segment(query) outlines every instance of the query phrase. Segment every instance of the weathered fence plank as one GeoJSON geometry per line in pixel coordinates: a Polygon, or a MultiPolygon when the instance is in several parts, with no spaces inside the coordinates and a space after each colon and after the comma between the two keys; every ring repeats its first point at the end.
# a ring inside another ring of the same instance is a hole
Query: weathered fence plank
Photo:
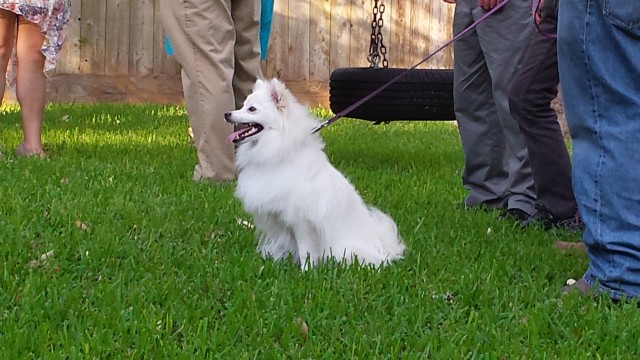
{"type": "Polygon", "coordinates": [[[149,0],[135,0],[132,4],[130,18],[121,20],[130,22],[130,32],[131,36],[130,41],[129,68],[130,75],[138,75],[143,76],[153,73],[154,62],[153,58],[154,54],[153,50],[154,44],[154,35],[161,37],[163,34],[154,34],[154,8],[157,3],[159,7],[159,1],[149,0]]]}
{"type": "MultiPolygon", "coordinates": [[[[454,5],[447,5],[443,6],[442,2],[438,3],[432,1],[430,7],[430,20],[429,27],[425,35],[428,36],[429,40],[427,52],[430,53],[436,50],[444,43],[453,36],[452,31],[452,27],[450,23],[453,16],[454,5]]],[[[434,67],[444,67],[451,68],[453,63],[452,52],[450,48],[437,54],[427,63],[427,66],[434,67]]],[[[423,57],[427,55],[424,53],[423,57]]]]}
{"type": "Polygon", "coordinates": [[[348,67],[349,65],[351,25],[351,0],[332,0],[331,5],[331,17],[330,34],[331,38],[330,57],[329,66],[330,64],[330,70],[343,67],[348,67]]]}
{"type": "Polygon", "coordinates": [[[269,54],[267,59],[268,63],[268,76],[275,76],[283,79],[288,78],[289,73],[287,69],[287,61],[289,55],[288,50],[288,19],[289,7],[288,1],[274,1],[274,12],[273,16],[271,34],[269,54]]]}
{"type": "Polygon", "coordinates": [[[352,0],[350,8],[351,8],[351,14],[349,26],[350,30],[349,57],[349,67],[357,67],[368,66],[367,58],[369,50],[371,30],[372,12],[372,6],[373,2],[369,0],[352,0]]]}
{"type": "Polygon", "coordinates": [[[59,55],[59,60],[56,67],[56,71],[60,73],[80,73],[81,53],[81,30],[82,24],[81,15],[81,9],[82,3],[79,1],[72,1],[70,15],[70,20],[65,31],[66,38],[65,43],[59,55]]]}
{"type": "MultiPolygon", "coordinates": [[[[107,0],[82,0],[81,11],[80,55],[81,59],[80,68],[79,72],[85,74],[105,74],[106,34],[106,6],[107,0]]],[[[65,61],[65,59],[60,59],[60,61],[65,61]]]]}
{"type": "Polygon", "coordinates": [[[105,55],[105,74],[127,74],[129,71],[129,45],[130,29],[129,22],[121,19],[129,19],[130,15],[130,0],[108,0],[106,10],[106,32],[107,34],[105,44],[107,51],[105,55]]]}
{"type": "Polygon", "coordinates": [[[310,3],[307,1],[298,1],[296,4],[290,3],[289,11],[287,19],[289,23],[288,42],[287,51],[288,49],[288,59],[287,63],[288,71],[288,78],[305,80],[309,80],[309,53],[310,25],[310,3]]]}
{"type": "Polygon", "coordinates": [[[329,64],[331,44],[330,28],[331,20],[331,0],[319,0],[311,2],[310,14],[314,14],[310,18],[310,29],[309,45],[310,49],[309,64],[309,78],[313,81],[326,81],[330,75],[330,69],[329,64]]]}

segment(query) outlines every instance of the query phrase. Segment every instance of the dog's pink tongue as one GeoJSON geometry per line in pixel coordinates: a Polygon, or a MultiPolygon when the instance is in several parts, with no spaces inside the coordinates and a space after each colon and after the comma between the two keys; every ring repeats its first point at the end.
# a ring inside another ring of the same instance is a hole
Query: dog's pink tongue
{"type": "Polygon", "coordinates": [[[250,128],[244,128],[230,134],[226,139],[227,143],[233,143],[233,139],[234,140],[238,137],[245,132],[250,130],[250,128]]]}

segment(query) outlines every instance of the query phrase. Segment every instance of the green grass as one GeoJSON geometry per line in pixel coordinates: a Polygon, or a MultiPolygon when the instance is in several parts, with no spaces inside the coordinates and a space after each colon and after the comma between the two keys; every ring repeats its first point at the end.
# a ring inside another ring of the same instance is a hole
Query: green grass
{"type": "Polygon", "coordinates": [[[575,235],[518,228],[490,212],[462,210],[460,204],[465,194],[460,182],[462,158],[457,131],[451,123],[433,122],[394,123],[377,127],[362,121],[343,119],[323,131],[328,154],[335,166],[349,177],[366,200],[394,217],[409,249],[404,260],[380,270],[328,264],[302,274],[294,263],[263,260],[255,251],[254,233],[239,222],[249,219],[233,195],[233,184],[216,186],[191,182],[190,177],[197,157],[188,140],[184,108],[173,106],[102,105],[53,105],[47,109],[44,137],[50,157],[44,160],[12,156],[21,136],[19,112],[8,106],[0,114],[0,148],[5,155],[0,164],[0,359],[46,358],[151,359],[159,358],[286,359],[359,359],[636,358],[640,352],[640,318],[634,305],[612,305],[608,301],[558,295],[566,278],[578,278],[588,263],[583,255],[560,253],[551,246],[555,240],[579,241],[575,235]],[[298,317],[308,326],[308,335],[299,329],[298,317]],[[40,261],[42,255],[52,251],[51,257],[40,261]]]}

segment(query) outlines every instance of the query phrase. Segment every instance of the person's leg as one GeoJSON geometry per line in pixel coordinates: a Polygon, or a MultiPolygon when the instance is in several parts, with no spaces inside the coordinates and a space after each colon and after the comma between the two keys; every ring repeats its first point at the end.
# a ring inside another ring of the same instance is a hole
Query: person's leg
{"type": "Polygon", "coordinates": [[[573,140],[573,181],[575,195],[586,227],[583,240],[586,245],[590,264],[581,282],[596,287],[596,291],[607,291],[613,298],[627,297],[640,297],[640,194],[638,190],[640,153],[640,84],[636,81],[640,70],[640,2],[621,0],[563,0],[559,2],[558,52],[559,68],[567,118],[573,140]]]}
{"type": "Polygon", "coordinates": [[[15,42],[15,35],[16,15],[12,12],[0,8],[0,106],[4,98],[6,82],[6,75],[7,69],[12,53],[15,42]]]}
{"type": "MultiPolygon", "coordinates": [[[[505,168],[509,174],[509,178],[506,183],[508,199],[507,208],[521,210],[531,216],[534,212],[534,205],[536,198],[535,186],[528,158],[528,152],[517,122],[511,114],[509,106],[509,93],[517,68],[534,27],[531,12],[530,1],[520,0],[512,0],[499,12],[490,17],[478,26],[477,31],[491,78],[491,92],[500,125],[504,134],[506,149],[503,159],[505,168]]],[[[484,12],[480,9],[476,9],[475,18],[480,17],[484,12]]]]}
{"type": "MultiPolygon", "coordinates": [[[[16,15],[9,11],[0,9],[0,105],[2,105],[4,98],[6,87],[6,75],[7,69],[12,53],[15,40],[15,33],[16,15]]],[[[0,159],[3,155],[0,150],[0,159]]]]}
{"type": "MultiPolygon", "coordinates": [[[[571,183],[571,164],[569,155],[555,110],[551,106],[552,100],[557,96],[559,79],[557,63],[556,40],[535,32],[530,40],[510,91],[510,109],[519,126],[527,147],[537,194],[537,204],[547,210],[557,221],[572,218],[577,213],[577,206],[571,183]]],[[[555,6],[547,17],[544,11],[541,27],[545,33],[555,33],[556,21],[555,6]]],[[[554,3],[550,0],[546,0],[545,5],[554,3]]]]}
{"type": "MultiPolygon", "coordinates": [[[[454,105],[465,161],[462,177],[463,186],[469,191],[464,204],[469,207],[484,206],[491,208],[502,208],[505,204],[509,175],[504,166],[503,162],[506,146],[491,92],[491,80],[476,30],[472,30],[454,44],[454,105]]],[[[458,33],[474,22],[473,9],[478,7],[477,0],[458,0],[455,9],[453,28],[454,33],[458,33]]]]}
{"type": "Polygon", "coordinates": [[[260,58],[260,41],[259,37],[260,25],[260,3],[254,0],[236,0],[232,7],[232,16],[234,23],[236,34],[236,42],[234,50],[235,54],[235,68],[233,80],[233,85],[236,103],[236,107],[240,108],[246,97],[250,94],[251,90],[257,79],[261,75],[260,58]]]}
{"type": "Polygon", "coordinates": [[[25,156],[38,155],[45,156],[41,138],[42,125],[44,116],[44,110],[46,99],[46,78],[44,74],[45,57],[41,50],[44,39],[44,35],[38,25],[27,21],[19,17],[18,24],[16,50],[18,64],[16,83],[16,96],[21,108],[22,125],[24,136],[23,141],[16,151],[18,155],[25,156]]]}
{"type": "Polygon", "coordinates": [[[204,180],[223,181],[235,178],[234,153],[233,146],[226,143],[226,138],[233,130],[233,126],[224,122],[223,113],[234,109],[235,100],[232,81],[234,72],[234,46],[236,39],[231,11],[231,0],[162,0],[161,5],[163,25],[173,47],[177,61],[182,66],[182,79],[186,106],[194,136],[194,140],[198,155],[199,163],[194,170],[193,179],[197,181],[204,180]]]}

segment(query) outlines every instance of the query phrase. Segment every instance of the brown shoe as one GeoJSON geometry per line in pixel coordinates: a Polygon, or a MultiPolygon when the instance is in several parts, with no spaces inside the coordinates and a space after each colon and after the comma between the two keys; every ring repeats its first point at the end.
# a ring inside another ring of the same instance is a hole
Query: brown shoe
{"type": "Polygon", "coordinates": [[[577,254],[582,254],[586,253],[586,247],[584,243],[582,242],[573,242],[561,241],[557,241],[554,243],[554,247],[558,250],[565,251],[577,254]]]}
{"type": "MultiPolygon", "coordinates": [[[[604,295],[608,293],[605,291],[599,291],[595,289],[591,286],[582,278],[572,284],[562,287],[562,295],[566,295],[577,291],[582,296],[587,297],[587,296],[595,299],[597,295],[603,294],[604,295]]],[[[618,305],[621,304],[630,303],[634,304],[640,309],[640,298],[625,298],[623,299],[610,297],[610,293],[606,298],[611,301],[611,303],[618,305]]]]}
{"type": "Polygon", "coordinates": [[[581,278],[574,283],[570,285],[567,285],[562,288],[562,294],[567,294],[571,293],[575,291],[579,291],[580,295],[585,296],[593,296],[594,294],[592,287],[583,279],[585,278],[581,278]]]}

